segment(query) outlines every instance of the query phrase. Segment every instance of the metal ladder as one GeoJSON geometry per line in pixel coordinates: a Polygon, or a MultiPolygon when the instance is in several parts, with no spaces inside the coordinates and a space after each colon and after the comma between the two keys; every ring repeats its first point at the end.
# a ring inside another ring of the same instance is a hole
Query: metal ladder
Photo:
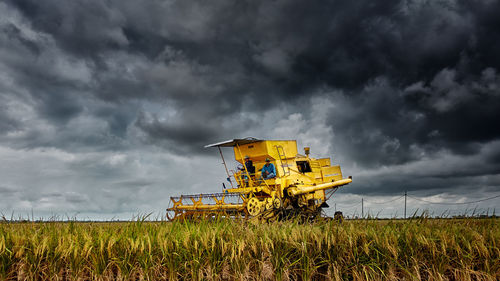
{"type": "Polygon", "coordinates": [[[277,152],[280,160],[281,166],[283,170],[283,175],[285,176],[290,175],[290,169],[289,171],[286,155],[284,149],[281,145],[276,145],[277,152]],[[285,164],[283,164],[283,161],[285,161],[285,164]],[[287,168],[285,171],[285,167],[287,168]]]}

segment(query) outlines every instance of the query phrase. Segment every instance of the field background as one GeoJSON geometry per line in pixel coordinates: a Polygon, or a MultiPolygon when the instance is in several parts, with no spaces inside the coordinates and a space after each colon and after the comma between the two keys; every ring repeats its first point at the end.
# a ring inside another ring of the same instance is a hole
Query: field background
{"type": "Polygon", "coordinates": [[[348,220],[340,224],[333,221],[320,222],[313,224],[301,224],[294,222],[282,222],[271,224],[253,224],[248,222],[228,220],[178,223],[137,221],[133,222],[98,223],[68,222],[21,223],[7,222],[0,223],[0,280],[236,280],[454,280],[500,280],[500,219],[430,219],[424,218],[407,220],[348,220]]]}

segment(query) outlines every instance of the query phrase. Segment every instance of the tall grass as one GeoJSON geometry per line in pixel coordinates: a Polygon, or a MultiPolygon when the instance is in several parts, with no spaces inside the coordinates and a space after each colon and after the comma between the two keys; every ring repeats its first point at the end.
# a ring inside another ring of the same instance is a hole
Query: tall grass
{"type": "Polygon", "coordinates": [[[236,280],[455,280],[500,280],[500,219],[472,219],[454,220],[424,219],[403,221],[380,221],[370,220],[348,221],[341,224],[330,222],[307,224],[288,222],[269,224],[252,224],[240,221],[194,222],[174,223],[141,221],[125,223],[0,223],[0,280],[236,280]]]}

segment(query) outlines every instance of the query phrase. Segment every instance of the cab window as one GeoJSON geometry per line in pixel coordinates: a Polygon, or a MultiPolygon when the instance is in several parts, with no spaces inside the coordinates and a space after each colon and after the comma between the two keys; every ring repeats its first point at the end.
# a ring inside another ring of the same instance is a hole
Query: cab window
{"type": "Polygon", "coordinates": [[[296,162],[299,172],[303,173],[312,172],[310,165],[308,161],[298,161],[296,162]]]}

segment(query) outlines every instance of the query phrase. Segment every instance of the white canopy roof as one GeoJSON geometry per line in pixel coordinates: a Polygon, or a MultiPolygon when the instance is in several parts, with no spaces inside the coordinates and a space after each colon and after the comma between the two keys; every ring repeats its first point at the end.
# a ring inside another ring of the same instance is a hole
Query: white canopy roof
{"type": "Polygon", "coordinates": [[[206,144],[205,148],[214,147],[233,147],[237,145],[242,145],[257,142],[263,141],[262,140],[251,137],[246,137],[248,138],[240,139],[234,139],[221,142],[207,145],[206,144]]]}

